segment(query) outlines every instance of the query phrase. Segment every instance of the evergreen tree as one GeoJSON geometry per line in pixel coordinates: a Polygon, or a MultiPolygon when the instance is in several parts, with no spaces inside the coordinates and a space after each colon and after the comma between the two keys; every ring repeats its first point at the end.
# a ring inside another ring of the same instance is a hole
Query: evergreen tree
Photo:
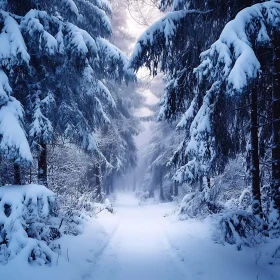
{"type": "MultiPolygon", "coordinates": [[[[236,97],[241,93],[246,93],[250,95],[250,111],[251,116],[250,123],[252,166],[252,206],[253,214],[261,220],[263,217],[263,212],[261,202],[261,198],[259,172],[259,150],[258,115],[259,111],[258,105],[261,94],[257,85],[262,81],[259,77],[261,68],[266,70],[266,66],[261,64],[262,61],[258,59],[264,48],[272,48],[273,57],[271,57],[274,67],[272,72],[264,72],[264,75],[271,75],[273,81],[272,92],[272,103],[270,108],[264,109],[272,111],[272,129],[273,137],[271,167],[272,174],[271,183],[271,201],[270,218],[269,223],[271,236],[279,236],[279,204],[278,200],[279,196],[278,168],[279,156],[278,152],[279,146],[277,138],[279,136],[278,117],[276,110],[278,102],[277,94],[278,94],[277,82],[278,76],[275,74],[279,63],[276,43],[279,30],[279,24],[278,19],[280,11],[280,4],[276,1],[269,1],[264,3],[255,5],[240,12],[233,21],[229,22],[224,29],[218,41],[215,42],[208,51],[204,52],[202,56],[203,61],[197,69],[204,77],[205,75],[212,86],[218,83],[219,86],[224,85],[226,90],[223,92],[215,91],[215,97],[219,99],[219,95],[227,93],[230,96],[236,97]],[[249,86],[250,90],[246,90],[249,86]]],[[[267,134],[265,138],[270,139],[271,134],[267,134]]],[[[267,97],[267,92],[262,93],[267,97]]]]}
{"type": "MultiPolygon", "coordinates": [[[[33,149],[38,151],[38,179],[41,184],[47,184],[47,146],[55,137],[60,136],[68,139],[89,153],[95,153],[98,149],[96,140],[93,133],[100,125],[110,122],[103,108],[104,105],[114,107],[115,103],[104,83],[105,79],[114,80],[119,83],[124,79],[130,79],[134,76],[127,68],[127,61],[125,56],[105,38],[112,34],[109,16],[111,12],[110,5],[105,1],[56,1],[51,5],[46,1],[32,1],[26,0],[20,4],[16,1],[9,1],[3,7],[9,14],[2,10],[3,18],[3,23],[9,21],[16,26],[10,31],[19,33],[14,35],[15,39],[6,54],[10,52],[12,57],[20,57],[24,63],[18,64],[11,68],[8,77],[16,98],[21,101],[26,112],[27,128],[33,149]]],[[[3,57],[3,65],[8,57],[3,57]]],[[[6,34],[5,28],[1,34],[6,34]]]]}
{"type": "MultiPolygon", "coordinates": [[[[1,10],[2,31],[0,35],[0,39],[3,43],[0,53],[1,58],[0,75],[0,151],[2,156],[12,161],[14,165],[14,184],[21,184],[20,171],[19,166],[24,165],[30,166],[33,162],[33,160],[27,139],[23,123],[24,117],[24,112],[22,106],[15,96],[12,88],[9,83],[8,76],[13,73],[14,67],[24,67],[30,62],[30,57],[27,51],[23,38],[21,34],[20,27],[16,20],[3,10],[1,10]]],[[[0,8],[4,8],[5,4],[1,2],[0,8]]]]}
{"type": "Polygon", "coordinates": [[[177,169],[174,179],[181,184],[187,182],[195,185],[202,181],[205,176],[207,180],[207,188],[211,187],[211,177],[221,173],[225,167],[230,157],[236,155],[237,151],[244,150],[245,141],[233,141],[238,137],[232,132],[227,130],[228,125],[238,134],[238,130],[233,124],[237,122],[242,123],[241,117],[236,118],[233,113],[224,121],[223,115],[231,110],[232,105],[231,100],[221,95],[216,99],[216,92],[225,90],[217,83],[213,84],[212,88],[208,88],[193,72],[193,68],[199,64],[199,56],[202,51],[207,48],[215,41],[225,24],[241,9],[256,2],[254,1],[230,1],[226,5],[218,1],[161,1],[160,8],[164,10],[171,9],[164,17],[155,23],[139,38],[131,60],[131,67],[137,71],[142,66],[148,67],[154,76],[159,71],[164,71],[168,81],[164,95],[161,101],[161,109],[158,116],[159,120],[174,120],[182,118],[177,127],[185,132],[185,139],[176,150],[172,161],[177,169]]]}

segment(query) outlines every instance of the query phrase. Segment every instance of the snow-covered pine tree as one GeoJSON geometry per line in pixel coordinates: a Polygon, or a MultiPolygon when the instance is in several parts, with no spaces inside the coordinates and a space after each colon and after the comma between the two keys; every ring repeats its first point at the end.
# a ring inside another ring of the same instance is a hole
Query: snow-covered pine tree
{"type": "MultiPolygon", "coordinates": [[[[33,161],[23,124],[24,112],[21,104],[15,97],[8,78],[13,72],[15,67],[24,67],[30,62],[30,57],[26,49],[26,46],[23,39],[18,22],[5,11],[1,9],[1,14],[2,30],[0,36],[2,42],[2,46],[0,50],[0,101],[0,151],[2,156],[12,161],[14,165],[14,184],[21,184],[20,169],[20,165],[31,165],[33,161]]],[[[0,8],[5,7],[5,3],[0,2],[0,8]]]]}
{"type": "MultiPolygon", "coordinates": [[[[160,120],[172,120],[182,117],[177,129],[183,129],[185,133],[185,139],[179,146],[173,158],[174,164],[178,167],[178,171],[174,177],[175,180],[181,183],[185,182],[192,183],[202,182],[202,177],[206,176],[209,187],[211,185],[210,177],[221,172],[227,163],[229,156],[233,151],[232,143],[230,134],[223,133],[227,124],[223,120],[220,113],[211,104],[214,93],[210,91],[206,94],[205,85],[199,82],[197,78],[193,73],[193,69],[199,62],[199,54],[216,39],[224,26],[235,14],[239,10],[254,3],[256,1],[231,1],[226,5],[219,1],[192,1],[161,1],[160,6],[162,10],[169,10],[166,15],[151,26],[139,39],[131,59],[131,67],[137,71],[142,65],[148,67],[153,75],[162,70],[166,75],[168,81],[164,95],[161,101],[161,109],[159,115],[160,120]],[[209,125],[211,117],[216,122],[213,131],[209,125]]],[[[231,107],[227,99],[219,99],[217,105],[225,111],[231,107]]]]}
{"type": "MultiPolygon", "coordinates": [[[[115,47],[105,39],[111,35],[111,27],[108,15],[112,12],[107,1],[54,1],[51,6],[47,1],[32,1],[27,0],[19,4],[18,1],[8,1],[7,5],[3,5],[3,9],[9,12],[9,17],[19,25],[18,32],[22,39],[28,61],[27,65],[14,67],[10,76],[11,84],[16,96],[22,103],[27,113],[27,118],[32,146],[38,149],[38,178],[41,184],[47,184],[47,146],[55,137],[60,136],[68,139],[91,154],[98,149],[93,133],[98,126],[110,122],[103,109],[104,103],[114,107],[115,103],[109,91],[104,84],[104,80],[111,79],[120,82],[124,79],[129,79],[134,76],[127,68],[127,61],[125,56],[115,47]]],[[[16,45],[11,48],[14,51],[16,45]]]]}
{"type": "MultiPolygon", "coordinates": [[[[252,164],[252,207],[253,213],[259,220],[263,218],[260,193],[259,170],[259,166],[258,111],[258,99],[261,95],[258,89],[257,85],[260,81],[261,70],[267,69],[261,62],[269,64],[269,60],[264,62],[259,58],[260,51],[264,48],[270,48],[274,56],[270,56],[274,66],[272,73],[266,71],[263,75],[272,75],[272,100],[271,107],[266,109],[272,111],[272,135],[273,135],[271,167],[272,176],[271,181],[271,205],[269,222],[270,236],[279,236],[280,229],[279,176],[279,142],[279,97],[278,95],[279,89],[277,72],[279,67],[278,40],[280,25],[279,19],[280,11],[280,3],[277,1],[267,1],[242,10],[235,19],[228,23],[221,34],[219,40],[214,43],[209,50],[202,54],[202,62],[196,71],[202,76],[206,76],[212,89],[214,84],[225,85],[226,91],[222,92],[216,91],[216,99],[221,94],[227,94],[232,97],[240,96],[240,93],[250,93],[251,99],[251,142],[252,164]]],[[[272,136],[269,134],[265,136],[269,139],[272,136]]]]}
{"type": "Polygon", "coordinates": [[[199,56],[202,50],[210,46],[212,42],[216,39],[224,26],[239,10],[256,2],[251,0],[245,1],[229,1],[226,6],[222,1],[199,1],[195,0],[185,1],[161,0],[159,6],[163,11],[167,11],[166,15],[150,26],[138,40],[133,54],[131,60],[131,66],[137,71],[141,66],[145,66],[150,69],[151,73],[155,75],[158,71],[162,71],[167,74],[168,82],[164,96],[162,98],[162,109],[159,116],[162,119],[177,119],[188,107],[192,99],[196,94],[192,91],[197,87],[197,82],[193,74],[193,69],[199,62],[199,56]]]}

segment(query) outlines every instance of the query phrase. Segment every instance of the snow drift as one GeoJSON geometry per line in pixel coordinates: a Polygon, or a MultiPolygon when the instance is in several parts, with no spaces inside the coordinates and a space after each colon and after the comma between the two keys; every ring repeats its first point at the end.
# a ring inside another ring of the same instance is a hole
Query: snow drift
{"type": "Polygon", "coordinates": [[[55,194],[43,186],[37,185],[26,185],[24,186],[5,186],[0,188],[0,264],[5,264],[17,257],[30,264],[43,265],[51,265],[54,259],[57,255],[51,248],[51,241],[61,236],[57,226],[56,215],[56,201],[55,194]]]}

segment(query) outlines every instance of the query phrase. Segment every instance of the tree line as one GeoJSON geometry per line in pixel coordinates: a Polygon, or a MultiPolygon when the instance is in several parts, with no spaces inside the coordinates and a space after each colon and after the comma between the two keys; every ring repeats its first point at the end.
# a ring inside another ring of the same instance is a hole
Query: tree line
{"type": "Polygon", "coordinates": [[[0,2],[1,42],[0,54],[1,58],[0,81],[1,85],[0,102],[0,185],[13,184],[38,183],[47,186],[55,180],[50,176],[61,176],[52,170],[59,160],[62,165],[67,164],[60,161],[60,152],[73,161],[72,166],[83,157],[89,160],[83,164],[87,167],[80,176],[84,179],[89,190],[96,192],[96,197],[101,197],[105,190],[104,185],[113,187],[113,180],[137,164],[136,148],[133,136],[139,133],[139,121],[133,114],[133,110],[141,104],[142,100],[134,85],[136,77],[128,67],[128,60],[125,54],[112,43],[119,44],[124,40],[131,41],[130,37],[119,32],[123,22],[119,18],[124,8],[114,9],[118,2],[72,0],[60,1],[28,0],[21,1],[9,0],[0,2]],[[111,19],[117,27],[113,33],[111,19]],[[77,157],[69,156],[74,153],[77,157]]]}
{"type": "MultiPolygon", "coordinates": [[[[214,178],[224,173],[229,163],[241,156],[246,160],[244,167],[251,190],[251,207],[249,212],[258,232],[272,236],[279,236],[280,230],[280,164],[279,87],[279,41],[280,27],[279,23],[280,1],[228,1],[226,5],[221,1],[183,1],[161,0],[159,6],[166,14],[148,28],[138,40],[129,65],[136,71],[143,66],[147,67],[153,76],[163,72],[167,81],[164,95],[161,99],[159,111],[157,115],[158,120],[173,123],[173,131],[184,136],[168,161],[162,162],[167,174],[172,174],[174,184],[179,184],[183,189],[186,185],[194,195],[185,199],[184,203],[189,206],[181,209],[185,213],[191,207],[200,207],[203,203],[211,214],[221,211],[221,205],[212,197],[215,189],[214,178]],[[266,185],[271,186],[267,190],[266,185]]],[[[244,213],[238,213],[238,222],[235,226],[236,231],[249,221],[244,213]]]]}

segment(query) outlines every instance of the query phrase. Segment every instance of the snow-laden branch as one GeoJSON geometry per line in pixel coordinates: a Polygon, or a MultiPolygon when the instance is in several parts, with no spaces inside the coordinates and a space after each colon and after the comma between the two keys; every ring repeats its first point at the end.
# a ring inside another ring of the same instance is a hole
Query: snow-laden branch
{"type": "Polygon", "coordinates": [[[8,68],[12,67],[12,65],[17,64],[21,61],[25,63],[28,63],[30,59],[30,55],[28,54],[26,45],[22,36],[20,28],[16,20],[7,13],[0,9],[0,13],[4,20],[4,26],[0,35],[0,42],[1,40],[0,49],[0,55],[1,65],[8,68]]]}
{"type": "Polygon", "coordinates": [[[211,81],[216,81],[217,79],[226,80],[227,84],[234,90],[240,91],[249,84],[250,80],[256,78],[261,66],[259,61],[256,56],[254,46],[260,46],[269,45],[271,41],[271,33],[274,28],[279,29],[280,23],[280,1],[270,1],[258,4],[243,10],[237,15],[235,19],[229,22],[225,27],[221,34],[220,38],[212,45],[210,49],[201,54],[202,62],[194,71],[201,75],[209,77],[211,81]]]}
{"type": "Polygon", "coordinates": [[[12,90],[8,82],[8,78],[2,69],[0,69],[0,152],[9,159],[13,160],[17,160],[18,162],[31,164],[33,161],[33,159],[26,136],[22,126],[23,116],[23,109],[19,101],[11,96],[12,90]]]}
{"type": "Polygon", "coordinates": [[[150,67],[150,66],[153,61],[156,67],[159,62],[162,62],[165,58],[162,52],[167,52],[175,43],[176,37],[181,36],[187,36],[187,34],[179,34],[178,29],[183,26],[187,16],[189,15],[202,14],[208,13],[211,11],[187,10],[180,10],[178,11],[173,11],[166,14],[165,16],[154,23],[139,37],[137,42],[133,53],[130,59],[130,67],[136,71],[142,66],[150,67]]]}

